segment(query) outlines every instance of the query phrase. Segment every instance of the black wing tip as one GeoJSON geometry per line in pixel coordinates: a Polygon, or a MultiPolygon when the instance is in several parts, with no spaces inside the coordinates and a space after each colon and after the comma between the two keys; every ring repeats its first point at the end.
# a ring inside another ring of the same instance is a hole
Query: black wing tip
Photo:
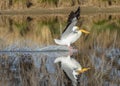
{"type": "Polygon", "coordinates": [[[68,18],[68,22],[71,22],[74,17],[76,17],[78,19],[80,15],[80,5],[75,12],[71,11],[71,13],[70,13],[68,18]]]}
{"type": "Polygon", "coordinates": [[[80,15],[80,5],[76,11],[75,10],[75,15],[77,18],[78,19],[80,15]]]}
{"type": "Polygon", "coordinates": [[[74,17],[75,18],[76,17],[78,19],[80,15],[80,6],[79,6],[76,11],[71,11],[68,17],[67,23],[68,23],[66,27],[62,33],[64,33],[69,25],[70,25],[74,17]]]}
{"type": "Polygon", "coordinates": [[[80,6],[79,6],[76,12],[79,11],[80,13],[80,6]]]}
{"type": "Polygon", "coordinates": [[[78,6],[79,11],[80,10],[80,6],[78,6]]]}

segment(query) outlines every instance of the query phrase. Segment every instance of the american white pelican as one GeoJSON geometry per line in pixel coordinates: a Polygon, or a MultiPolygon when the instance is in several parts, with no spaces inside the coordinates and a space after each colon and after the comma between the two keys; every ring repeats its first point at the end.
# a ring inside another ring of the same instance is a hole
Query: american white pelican
{"type": "Polygon", "coordinates": [[[68,23],[61,36],[60,39],[54,39],[55,43],[61,45],[66,45],[69,47],[71,46],[69,45],[73,43],[81,36],[82,32],[85,33],[89,33],[89,32],[82,29],[78,29],[80,28],[77,26],[76,26],[80,13],[80,7],[78,7],[78,9],[74,12],[72,11],[69,16],[68,21],[68,23]]]}
{"type": "Polygon", "coordinates": [[[81,74],[82,73],[83,73],[91,68],[82,68],[82,66],[78,63],[80,62],[78,62],[73,58],[72,58],[69,56],[66,57],[59,57],[55,59],[54,63],[56,63],[60,62],[61,63],[61,67],[70,79],[72,82],[73,86],[77,86],[77,82],[78,78],[77,76],[81,74]]]}

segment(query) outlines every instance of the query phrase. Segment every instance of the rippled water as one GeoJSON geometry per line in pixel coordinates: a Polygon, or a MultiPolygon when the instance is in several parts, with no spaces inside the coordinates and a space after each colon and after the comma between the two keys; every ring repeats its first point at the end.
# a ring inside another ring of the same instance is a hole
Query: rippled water
{"type": "MultiPolygon", "coordinates": [[[[66,24],[67,16],[68,15],[41,15],[39,16],[0,16],[0,85],[3,86],[68,86],[72,83],[71,82],[65,75],[63,71],[60,67],[59,64],[54,64],[55,57],[56,58],[62,56],[68,56],[69,52],[68,53],[68,48],[65,46],[58,46],[54,43],[53,39],[59,37],[63,30],[66,24]]],[[[120,15],[100,14],[96,14],[98,15],[82,15],[80,20],[78,24],[81,28],[85,28],[86,30],[90,31],[90,35],[83,34],[78,41],[71,45],[78,49],[78,53],[73,53],[72,57],[79,61],[82,66],[84,67],[88,67],[92,68],[88,71],[82,74],[79,80],[80,81],[79,86],[119,86],[120,84],[120,29],[120,15]],[[81,26],[81,22],[82,20],[82,24],[81,26]]]]}

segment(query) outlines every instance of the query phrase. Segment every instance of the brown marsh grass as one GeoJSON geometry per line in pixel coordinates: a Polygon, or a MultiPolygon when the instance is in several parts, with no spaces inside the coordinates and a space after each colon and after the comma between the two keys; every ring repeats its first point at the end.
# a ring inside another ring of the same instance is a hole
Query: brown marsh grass
{"type": "MultiPolygon", "coordinates": [[[[83,27],[90,31],[90,35],[83,34],[77,42],[72,45],[75,45],[78,49],[79,51],[80,52],[72,56],[78,60],[83,67],[90,67],[91,69],[85,73],[81,75],[80,80],[79,86],[105,86],[116,85],[120,85],[119,72],[119,68],[120,68],[119,64],[120,50],[120,41],[119,37],[120,29],[119,31],[120,25],[119,14],[118,16],[114,15],[99,15],[95,16],[84,16],[80,18],[84,19],[82,28],[83,27]]],[[[39,55],[33,53],[29,54],[19,53],[11,54],[5,53],[7,54],[0,53],[0,59],[2,59],[0,63],[1,76],[0,85],[3,86],[12,86],[16,86],[20,83],[20,86],[63,86],[63,85],[67,86],[71,85],[71,83],[69,79],[67,79],[63,72],[59,66],[60,65],[54,65],[53,64],[52,69],[56,68],[54,72],[50,72],[49,68],[46,67],[48,61],[49,62],[53,62],[52,58],[49,58],[52,56],[43,55],[39,54],[39,55]],[[38,69],[35,64],[37,62],[33,60],[35,59],[36,57],[39,62],[40,67],[38,69]],[[10,62],[8,61],[12,59],[10,62]],[[49,61],[47,60],[50,59],[49,61]],[[15,65],[15,70],[14,68],[15,65]]],[[[50,17],[38,16],[37,17],[33,16],[29,16],[29,18],[26,16],[16,16],[10,17],[6,16],[1,16],[0,31],[0,46],[1,50],[3,50],[11,45],[15,46],[14,43],[18,41],[18,46],[22,47],[23,46],[28,46],[30,47],[35,43],[40,46],[46,45],[50,45],[54,44],[53,39],[59,37],[62,31],[66,25],[66,16],[54,17],[55,16],[50,17]],[[33,42],[23,42],[27,40],[31,40],[33,42]]],[[[53,53],[53,58],[57,58],[54,55],[53,53]]]]}
{"type": "MultiPolygon", "coordinates": [[[[5,42],[6,43],[2,46],[6,46],[12,44],[17,40],[17,41],[21,40],[28,40],[26,39],[33,41],[34,43],[38,43],[39,45],[48,44],[46,45],[53,44],[53,39],[59,36],[62,32],[65,27],[67,18],[66,16],[61,16],[57,17],[51,16],[30,16],[29,17],[25,16],[12,16],[14,17],[6,16],[1,16],[0,27],[0,33],[1,43],[5,42]]],[[[87,35],[82,34],[84,35],[75,43],[77,45],[75,46],[80,46],[81,49],[83,45],[89,46],[88,45],[87,43],[90,42],[89,43],[90,47],[91,46],[93,45],[91,44],[98,43],[96,44],[102,47],[107,47],[111,46],[110,42],[114,41],[113,47],[114,46],[117,44],[117,46],[119,46],[119,42],[114,42],[118,39],[119,35],[119,29],[120,25],[119,20],[119,15],[112,15],[114,16],[103,14],[105,15],[91,16],[83,16],[81,19],[83,20],[83,24],[82,24],[81,28],[84,28],[90,31],[91,34],[87,35]],[[82,40],[88,41],[84,43],[84,41],[82,40]],[[104,39],[104,40],[101,39],[105,38],[104,39]],[[103,36],[105,37],[102,37],[103,36]],[[84,38],[85,37],[87,38],[84,38]],[[95,38],[96,37],[98,38],[95,38]],[[87,39],[89,40],[86,40],[87,39]]]]}
{"type": "MultiPolygon", "coordinates": [[[[115,75],[115,78],[111,78],[110,75],[112,72],[112,70],[116,70],[116,72],[114,73],[118,74],[117,72],[119,71],[119,67],[120,67],[118,63],[116,62],[116,59],[120,58],[119,57],[118,55],[118,57],[113,55],[113,57],[112,55],[110,60],[110,57],[107,57],[107,52],[105,51],[109,51],[111,54],[111,55],[114,53],[110,52],[110,51],[115,48],[120,48],[120,46],[118,45],[120,45],[118,41],[119,41],[119,36],[117,35],[119,32],[117,34],[117,31],[109,33],[111,31],[107,30],[109,31],[102,32],[101,35],[100,35],[96,33],[97,34],[92,36],[94,37],[90,39],[91,41],[88,40],[84,41],[85,39],[85,37],[82,37],[80,41],[76,46],[78,46],[79,50],[80,54],[77,55],[77,59],[83,66],[84,67],[91,67],[91,69],[92,70],[88,71],[87,75],[89,76],[88,81],[87,81],[89,85],[87,86],[101,86],[105,85],[106,86],[105,83],[108,83],[108,85],[115,84],[115,85],[119,84],[119,80],[117,75],[115,75]],[[116,66],[113,65],[116,64],[116,66]],[[113,36],[110,35],[112,34],[113,36]],[[96,68],[95,66],[96,64],[96,68]],[[98,68],[97,66],[98,64],[98,68]]],[[[83,84],[79,86],[81,86],[84,84],[82,83],[83,84]]]]}

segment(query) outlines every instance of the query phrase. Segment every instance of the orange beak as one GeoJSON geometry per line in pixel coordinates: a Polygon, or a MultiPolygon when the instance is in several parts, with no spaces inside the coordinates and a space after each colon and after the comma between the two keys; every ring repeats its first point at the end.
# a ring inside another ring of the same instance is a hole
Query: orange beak
{"type": "Polygon", "coordinates": [[[82,30],[78,30],[84,33],[88,34],[91,33],[83,29],[80,29],[82,30]]]}
{"type": "Polygon", "coordinates": [[[80,70],[75,71],[79,73],[77,74],[83,73],[89,70],[91,68],[84,68],[80,70]]]}

